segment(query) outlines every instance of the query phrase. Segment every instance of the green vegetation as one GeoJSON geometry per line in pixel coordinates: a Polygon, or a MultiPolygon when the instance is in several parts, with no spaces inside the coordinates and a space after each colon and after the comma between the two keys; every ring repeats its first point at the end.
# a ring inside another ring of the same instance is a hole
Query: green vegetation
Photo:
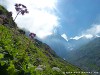
{"type": "MultiPolygon", "coordinates": [[[[5,22],[2,24],[0,24],[0,75],[86,75],[84,74],[63,74],[66,72],[78,72],[83,71],[78,68],[79,67],[74,66],[63,60],[57,56],[56,55],[54,51],[47,45],[39,41],[34,39],[32,40],[27,37],[23,34],[21,33],[22,31],[20,29],[16,28],[16,26],[14,22],[11,22],[6,25],[5,26],[5,22]],[[12,27],[10,26],[13,25],[12,27]]],[[[4,12],[1,14],[5,14],[5,17],[8,12],[4,12]]],[[[10,20],[7,17],[8,21],[10,20]]],[[[0,8],[1,9],[2,9],[1,5],[0,8]]],[[[2,11],[6,11],[4,10],[6,9],[2,10],[2,11]]]]}
{"type": "Polygon", "coordinates": [[[2,6],[0,6],[0,14],[7,14],[9,12],[2,6]]]}

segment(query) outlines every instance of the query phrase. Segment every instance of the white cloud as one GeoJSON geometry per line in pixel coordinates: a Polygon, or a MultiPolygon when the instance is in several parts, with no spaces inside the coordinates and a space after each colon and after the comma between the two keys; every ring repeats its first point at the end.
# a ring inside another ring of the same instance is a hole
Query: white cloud
{"type": "Polygon", "coordinates": [[[68,40],[68,39],[66,35],[67,34],[63,34],[61,35],[67,42],[68,40]]]}
{"type": "Polygon", "coordinates": [[[84,36],[74,36],[76,37],[72,37],[69,39],[73,39],[78,40],[84,36]]]}
{"type": "Polygon", "coordinates": [[[90,39],[94,36],[91,34],[87,34],[82,36],[86,37],[84,38],[90,39]]]}
{"type": "Polygon", "coordinates": [[[89,34],[96,35],[100,33],[100,25],[92,25],[92,27],[91,28],[86,30],[86,34],[89,34]]]}
{"type": "Polygon", "coordinates": [[[78,40],[82,38],[90,39],[93,38],[93,35],[89,34],[84,34],[84,35],[72,37],[69,39],[73,39],[78,40]]]}
{"type": "Polygon", "coordinates": [[[72,39],[79,40],[79,39],[84,37],[85,38],[90,39],[94,37],[100,37],[100,25],[92,25],[92,27],[83,32],[80,36],[71,37],[70,39],[72,39]]]}
{"type": "Polygon", "coordinates": [[[24,16],[19,15],[16,20],[16,22],[18,25],[18,27],[26,29],[30,31],[31,32],[32,32],[36,33],[38,37],[43,38],[49,35],[53,34],[53,33],[57,26],[58,28],[59,24],[59,21],[58,23],[59,18],[56,14],[55,9],[56,11],[56,8],[57,0],[23,0],[25,1],[21,0],[0,0],[0,4],[1,4],[7,8],[8,10],[13,12],[13,17],[17,16],[16,15],[16,12],[14,8],[15,3],[21,3],[27,6],[28,10],[29,10],[29,14],[25,14],[24,16]]]}
{"type": "Polygon", "coordinates": [[[96,35],[96,37],[100,37],[100,35],[96,35]]]}

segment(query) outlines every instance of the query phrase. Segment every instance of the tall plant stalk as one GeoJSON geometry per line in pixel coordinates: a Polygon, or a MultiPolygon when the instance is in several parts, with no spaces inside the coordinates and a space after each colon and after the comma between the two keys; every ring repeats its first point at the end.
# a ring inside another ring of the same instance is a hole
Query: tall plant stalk
{"type": "Polygon", "coordinates": [[[22,4],[17,4],[16,2],[15,7],[15,8],[17,12],[16,18],[15,16],[14,21],[15,21],[20,12],[23,16],[25,13],[30,13],[27,11],[27,7],[26,6],[22,4]]]}

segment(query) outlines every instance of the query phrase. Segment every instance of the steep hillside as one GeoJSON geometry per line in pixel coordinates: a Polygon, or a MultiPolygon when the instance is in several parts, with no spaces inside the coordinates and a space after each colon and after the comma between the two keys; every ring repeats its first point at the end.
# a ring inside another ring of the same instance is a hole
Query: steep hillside
{"type": "MultiPolygon", "coordinates": [[[[66,74],[66,72],[79,72],[83,71],[81,70],[75,66],[72,65],[56,56],[55,52],[47,45],[37,40],[33,39],[31,39],[25,36],[25,32],[22,30],[18,29],[15,23],[12,19],[11,14],[8,12],[1,6],[0,7],[0,75],[66,75],[71,75],[69,74],[66,74]],[[10,16],[8,15],[10,14],[10,16]]],[[[71,74],[72,75],[86,75],[84,74],[71,74]]]]}
{"type": "Polygon", "coordinates": [[[91,71],[96,71],[100,72],[100,37],[98,38],[97,38],[85,45],[76,50],[72,51],[69,56],[69,60],[74,64],[84,69],[84,70],[91,71]]]}

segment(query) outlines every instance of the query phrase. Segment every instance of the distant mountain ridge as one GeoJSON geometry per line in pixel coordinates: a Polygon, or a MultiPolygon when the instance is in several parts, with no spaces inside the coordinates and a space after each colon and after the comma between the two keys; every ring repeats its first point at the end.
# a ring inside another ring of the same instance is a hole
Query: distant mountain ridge
{"type": "MultiPolygon", "coordinates": [[[[100,61],[100,37],[96,36],[90,39],[88,39],[84,38],[84,37],[77,40],[73,39],[71,39],[67,41],[64,39],[59,35],[51,35],[53,36],[49,36],[45,42],[54,50],[55,50],[56,53],[61,57],[73,64],[80,67],[81,68],[87,71],[93,72],[97,71],[95,72],[100,72],[100,63],[99,65],[100,61]],[[50,41],[47,41],[48,40],[50,41]]],[[[97,75],[99,75],[98,73],[97,75]]]]}
{"type": "Polygon", "coordinates": [[[69,54],[69,58],[66,60],[68,60],[72,63],[80,67],[81,68],[82,68],[88,71],[95,71],[100,72],[100,37],[99,37],[97,38],[96,38],[90,42],[73,51],[72,50],[69,54]]]}
{"type": "Polygon", "coordinates": [[[43,40],[42,41],[48,44],[57,54],[58,55],[63,58],[65,58],[67,56],[68,52],[72,51],[70,50],[75,50],[79,48],[81,46],[88,43],[90,41],[94,39],[95,38],[89,39],[84,38],[84,37],[77,40],[73,39],[69,39],[67,42],[63,37],[60,36],[62,35],[56,34],[53,35],[51,35],[46,38],[43,40]]]}

